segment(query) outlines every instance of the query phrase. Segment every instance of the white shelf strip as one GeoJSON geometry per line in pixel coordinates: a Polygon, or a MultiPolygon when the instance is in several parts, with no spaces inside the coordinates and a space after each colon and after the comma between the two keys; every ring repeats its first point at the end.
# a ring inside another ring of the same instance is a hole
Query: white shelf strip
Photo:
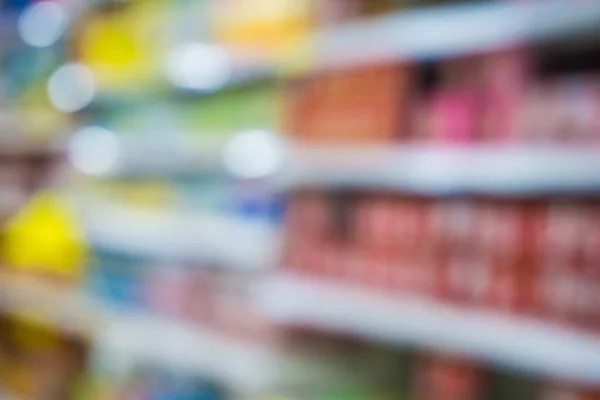
{"type": "Polygon", "coordinates": [[[167,176],[196,174],[206,172],[223,173],[221,158],[222,149],[226,143],[226,138],[206,138],[202,140],[186,140],[172,135],[167,138],[153,136],[142,138],[149,135],[129,134],[122,134],[118,136],[119,156],[115,161],[113,166],[102,176],[110,178],[115,177],[128,178],[155,176],[167,176]]]}
{"type": "Polygon", "coordinates": [[[382,17],[348,24],[319,32],[314,39],[317,46],[316,60],[318,69],[359,64],[381,60],[423,58],[464,54],[521,42],[533,42],[564,37],[580,33],[585,34],[600,28],[600,3],[592,1],[577,3],[567,0],[547,0],[532,2],[491,2],[487,4],[437,6],[405,11],[382,17]]]}
{"type": "Polygon", "coordinates": [[[381,189],[422,192],[436,194],[463,192],[511,194],[530,194],[580,191],[587,192],[600,192],[600,148],[520,147],[488,147],[450,148],[419,146],[407,146],[392,148],[308,148],[296,147],[291,154],[291,161],[276,178],[276,184],[286,188],[309,186],[330,188],[381,189]]]}
{"type": "Polygon", "coordinates": [[[157,209],[144,209],[108,201],[86,199],[86,201],[77,201],[77,207],[88,239],[95,245],[145,257],[214,262],[226,268],[255,269],[267,268],[272,265],[279,240],[277,230],[266,222],[247,220],[208,212],[189,214],[157,209]]]}
{"type": "Polygon", "coordinates": [[[407,297],[388,297],[355,289],[307,280],[297,276],[282,276],[265,283],[261,290],[263,310],[280,322],[310,326],[334,332],[358,335],[369,339],[459,352],[498,364],[544,376],[555,376],[585,383],[600,384],[600,338],[526,319],[488,312],[466,310],[430,301],[407,297]]]}

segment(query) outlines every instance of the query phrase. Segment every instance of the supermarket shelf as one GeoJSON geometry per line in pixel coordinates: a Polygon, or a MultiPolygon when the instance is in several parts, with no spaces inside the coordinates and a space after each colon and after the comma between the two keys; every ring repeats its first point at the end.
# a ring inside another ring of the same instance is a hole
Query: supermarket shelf
{"type": "Polygon", "coordinates": [[[302,187],[395,190],[431,194],[447,194],[463,192],[517,195],[527,195],[568,192],[583,192],[588,193],[600,191],[600,160],[598,149],[591,148],[547,147],[479,147],[451,148],[416,146],[392,148],[296,148],[291,152],[291,160],[283,171],[276,177],[276,185],[286,188],[302,187]]]}
{"type": "MultiPolygon", "coordinates": [[[[97,173],[91,174],[101,178],[140,178],[197,175],[204,172],[217,173],[223,173],[221,154],[227,139],[220,138],[197,140],[176,139],[173,134],[167,139],[156,136],[124,133],[114,137],[118,147],[118,155],[107,168],[97,173]]],[[[75,168],[86,172],[85,165],[78,165],[78,160],[82,157],[93,158],[96,147],[102,143],[96,144],[90,140],[85,149],[86,153],[76,154],[76,150],[70,149],[69,156],[75,168]]]]}
{"type": "Polygon", "coordinates": [[[568,0],[550,0],[533,2],[491,2],[487,4],[438,6],[405,11],[383,17],[332,28],[318,33],[314,39],[317,44],[315,59],[318,68],[328,68],[384,60],[405,58],[412,59],[456,55],[525,42],[535,42],[567,37],[579,34],[583,35],[598,31],[600,24],[600,3],[591,1],[576,4],[568,0]]]}
{"type": "Polygon", "coordinates": [[[312,327],[329,331],[357,335],[370,339],[399,344],[409,344],[449,351],[455,351],[491,362],[545,376],[553,376],[585,383],[600,384],[600,338],[521,318],[481,311],[466,310],[425,300],[408,297],[377,295],[360,289],[325,283],[321,283],[296,276],[282,275],[269,279],[260,290],[262,307],[271,317],[280,322],[312,327]]]}
{"type": "Polygon", "coordinates": [[[139,255],[145,257],[173,259],[187,261],[202,261],[215,262],[225,267],[244,269],[263,269],[272,265],[279,240],[278,234],[274,227],[265,222],[248,220],[209,212],[188,214],[155,209],[145,209],[113,202],[94,199],[78,200],[75,203],[89,241],[97,246],[139,255]]]}
{"type": "Polygon", "coordinates": [[[309,379],[320,372],[314,368],[305,368],[309,360],[274,345],[240,339],[225,334],[140,311],[115,310],[104,307],[101,303],[90,298],[82,291],[73,287],[52,284],[46,280],[4,272],[0,274],[0,310],[17,318],[55,328],[67,333],[90,339],[97,357],[108,357],[107,362],[116,369],[125,369],[139,361],[150,362],[185,370],[216,379],[235,389],[247,394],[288,379],[302,377],[309,379]]]}
{"type": "Polygon", "coordinates": [[[99,312],[91,299],[87,298],[67,284],[59,285],[53,285],[31,276],[3,271],[0,274],[0,308],[3,312],[21,319],[33,324],[57,328],[63,332],[76,336],[87,338],[91,338],[104,321],[103,315],[99,312]]]}
{"type": "Polygon", "coordinates": [[[284,385],[291,380],[313,379],[326,370],[315,369],[314,360],[279,346],[275,343],[255,342],[238,338],[212,330],[193,327],[177,321],[137,313],[124,317],[116,318],[98,338],[98,351],[101,356],[109,357],[109,363],[117,363],[124,369],[140,360],[151,363],[199,373],[225,384],[231,389],[246,395],[263,391],[276,385],[284,385]]]}

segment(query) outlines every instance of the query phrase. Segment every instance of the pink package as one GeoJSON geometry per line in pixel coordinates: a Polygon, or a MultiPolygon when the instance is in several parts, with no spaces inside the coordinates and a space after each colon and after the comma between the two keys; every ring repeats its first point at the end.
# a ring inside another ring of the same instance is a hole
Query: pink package
{"type": "Polygon", "coordinates": [[[432,116],[432,134],[433,138],[436,143],[444,143],[459,144],[471,142],[474,136],[477,116],[476,109],[477,97],[472,89],[459,87],[455,88],[442,89],[433,95],[431,104],[432,116]]]}
{"type": "Polygon", "coordinates": [[[518,114],[524,99],[530,77],[530,64],[527,50],[521,49],[511,49],[497,52],[486,57],[484,72],[484,86],[485,94],[482,133],[483,139],[492,141],[513,139],[518,136],[517,131],[518,114]]]}

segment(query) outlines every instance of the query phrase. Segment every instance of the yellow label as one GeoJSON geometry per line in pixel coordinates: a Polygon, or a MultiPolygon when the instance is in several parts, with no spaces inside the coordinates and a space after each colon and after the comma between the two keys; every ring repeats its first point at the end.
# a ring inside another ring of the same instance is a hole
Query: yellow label
{"type": "Polygon", "coordinates": [[[59,197],[49,193],[42,193],[37,195],[6,225],[4,239],[1,247],[4,258],[10,268],[47,272],[64,276],[70,277],[79,275],[79,269],[84,262],[86,251],[82,234],[74,214],[70,208],[59,197]]]}

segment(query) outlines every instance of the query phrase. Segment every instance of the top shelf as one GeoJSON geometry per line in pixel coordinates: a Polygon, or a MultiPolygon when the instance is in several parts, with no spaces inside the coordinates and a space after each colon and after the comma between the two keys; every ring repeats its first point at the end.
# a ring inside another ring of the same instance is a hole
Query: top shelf
{"type": "Polygon", "coordinates": [[[423,59],[458,55],[523,43],[539,42],[589,34],[600,27],[600,2],[585,2],[581,4],[572,1],[558,0],[527,2],[494,2],[489,4],[437,6],[404,11],[385,16],[329,28],[317,33],[314,38],[316,45],[315,70],[399,59],[423,59]]]}

